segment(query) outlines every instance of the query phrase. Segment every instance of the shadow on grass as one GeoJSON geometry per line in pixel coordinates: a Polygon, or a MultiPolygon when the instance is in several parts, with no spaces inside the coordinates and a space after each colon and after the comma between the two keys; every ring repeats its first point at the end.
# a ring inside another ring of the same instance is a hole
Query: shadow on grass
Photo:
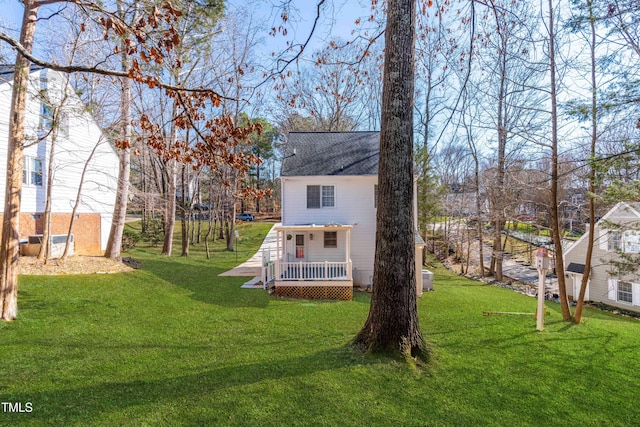
{"type": "MultiPolygon", "coordinates": [[[[233,412],[234,408],[214,406],[228,404],[227,398],[237,392],[237,388],[259,383],[283,380],[290,378],[311,376],[319,372],[380,363],[382,359],[362,356],[346,345],[338,348],[329,349],[306,356],[215,368],[187,375],[148,381],[136,380],[125,382],[102,383],[78,388],[66,388],[60,387],[50,391],[23,395],[12,395],[0,394],[0,398],[4,402],[32,402],[33,412],[26,414],[2,414],[1,420],[9,425],[31,424],[44,425],[52,422],[58,425],[70,425],[80,423],[87,425],[97,417],[105,416],[109,419],[117,419],[124,416],[118,412],[133,408],[133,413],[139,415],[142,421],[146,411],[153,411],[152,407],[159,405],[176,405],[184,407],[186,403],[200,399],[212,401],[211,414],[221,410],[233,412]],[[148,409],[142,406],[150,405],[148,409]]],[[[273,384],[264,384],[265,389],[273,388],[273,384]]],[[[134,419],[129,419],[130,423],[136,423],[134,419]]]]}
{"type": "Polygon", "coordinates": [[[266,292],[253,289],[239,290],[240,286],[247,281],[249,277],[218,277],[220,273],[227,271],[227,268],[222,268],[211,265],[194,263],[186,266],[178,266],[175,259],[165,259],[157,257],[143,260],[143,268],[161,279],[173,284],[190,292],[190,297],[199,302],[226,307],[248,307],[265,308],[269,302],[269,297],[266,292]]]}

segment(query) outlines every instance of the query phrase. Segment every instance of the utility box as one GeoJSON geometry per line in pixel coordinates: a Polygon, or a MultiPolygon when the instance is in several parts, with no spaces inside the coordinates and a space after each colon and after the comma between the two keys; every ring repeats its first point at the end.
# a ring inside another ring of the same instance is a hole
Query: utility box
{"type": "Polygon", "coordinates": [[[433,273],[428,270],[424,269],[422,271],[422,287],[423,291],[433,291],[433,273]]]}
{"type": "MultiPolygon", "coordinates": [[[[20,251],[22,256],[37,256],[40,250],[43,235],[29,235],[27,242],[21,242],[20,251]]],[[[62,257],[66,243],[67,234],[50,235],[50,257],[53,259],[62,257]]],[[[73,233],[70,237],[70,246],[69,255],[74,255],[74,237],[73,233]]]]}

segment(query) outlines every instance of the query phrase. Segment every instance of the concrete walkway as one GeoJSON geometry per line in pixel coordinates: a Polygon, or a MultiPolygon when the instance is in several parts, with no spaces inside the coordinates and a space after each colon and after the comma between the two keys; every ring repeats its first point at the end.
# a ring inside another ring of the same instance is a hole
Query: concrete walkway
{"type": "MultiPolygon", "coordinates": [[[[503,275],[507,277],[532,286],[537,288],[538,282],[538,272],[535,266],[527,265],[506,253],[503,258],[503,275]]],[[[559,293],[558,288],[557,277],[555,277],[551,274],[547,274],[545,289],[550,292],[555,294],[559,293]]],[[[488,245],[485,244],[483,252],[484,256],[484,265],[486,269],[489,266],[491,259],[492,248],[488,245]]]]}
{"type": "Polygon", "coordinates": [[[262,251],[265,249],[270,249],[273,258],[276,253],[276,234],[275,227],[281,225],[281,223],[276,223],[267,234],[259,250],[248,260],[232,269],[220,274],[219,276],[242,276],[255,277],[261,275],[262,261],[262,251]]]}

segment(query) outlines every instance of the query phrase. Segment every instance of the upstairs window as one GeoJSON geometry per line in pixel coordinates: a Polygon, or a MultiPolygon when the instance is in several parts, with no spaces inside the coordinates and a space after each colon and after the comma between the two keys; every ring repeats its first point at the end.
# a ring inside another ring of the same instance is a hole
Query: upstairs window
{"type": "Polygon", "coordinates": [[[330,208],[335,207],[335,187],[331,186],[309,185],[307,188],[307,209],[324,208],[330,208]]]}
{"type": "Polygon", "coordinates": [[[53,123],[54,113],[53,108],[49,99],[48,82],[47,78],[41,78],[41,87],[39,95],[40,101],[40,109],[39,126],[39,130],[44,131],[48,131],[52,129],[53,123]]]}
{"type": "Polygon", "coordinates": [[[33,186],[43,186],[43,162],[41,158],[25,156],[23,172],[23,184],[33,186]]]}
{"type": "Polygon", "coordinates": [[[53,110],[51,106],[47,102],[43,101],[41,104],[41,129],[47,131],[51,129],[53,125],[53,110]]]}
{"type": "Polygon", "coordinates": [[[625,253],[640,253],[640,231],[632,230],[626,230],[623,234],[623,249],[625,253]]]}
{"type": "Polygon", "coordinates": [[[635,253],[640,253],[640,231],[632,230],[627,230],[623,231],[619,230],[608,230],[607,249],[610,252],[635,253]]]}
{"type": "Polygon", "coordinates": [[[622,235],[621,231],[615,230],[610,230],[608,234],[608,251],[614,252],[612,251],[622,250],[622,235]]]}

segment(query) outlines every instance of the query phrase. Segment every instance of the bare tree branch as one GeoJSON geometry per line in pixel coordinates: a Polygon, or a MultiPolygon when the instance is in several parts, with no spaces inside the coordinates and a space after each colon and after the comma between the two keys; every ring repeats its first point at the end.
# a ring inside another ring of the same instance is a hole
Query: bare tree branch
{"type": "MultiPolygon", "coordinates": [[[[3,32],[0,32],[0,39],[11,46],[30,62],[44,68],[66,73],[84,72],[108,76],[127,78],[134,78],[135,76],[132,70],[128,71],[121,71],[102,68],[95,66],[75,65],[77,64],[65,65],[61,65],[54,62],[50,62],[42,60],[29,53],[16,39],[3,32]]],[[[235,101],[236,98],[226,97],[211,89],[205,88],[192,88],[179,86],[166,83],[158,79],[150,77],[145,78],[143,76],[140,80],[150,86],[157,86],[170,91],[189,93],[205,93],[212,94],[220,99],[235,101]]]]}

